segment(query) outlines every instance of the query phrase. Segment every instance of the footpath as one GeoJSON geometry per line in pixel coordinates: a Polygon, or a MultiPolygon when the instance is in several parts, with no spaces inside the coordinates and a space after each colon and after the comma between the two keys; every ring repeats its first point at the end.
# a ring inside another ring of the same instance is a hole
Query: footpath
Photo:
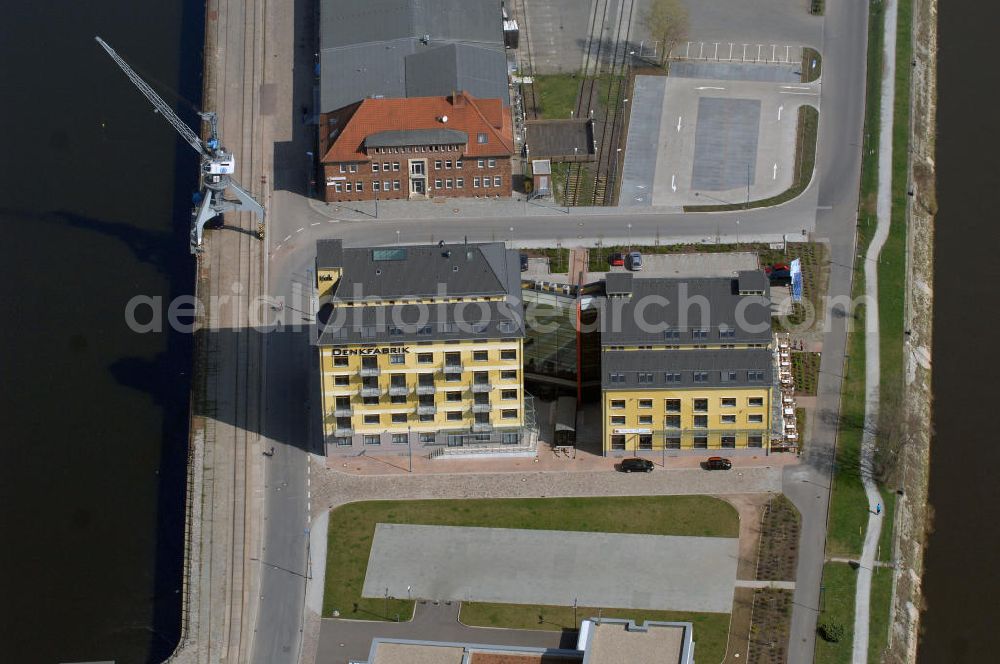
{"type": "Polygon", "coordinates": [[[896,53],[897,0],[887,0],[885,5],[884,44],[880,112],[878,183],[876,211],[877,225],[865,257],[864,271],[867,308],[865,319],[865,422],[862,439],[860,473],[869,505],[869,518],[856,581],[854,635],[851,660],[855,664],[866,664],[868,658],[871,582],[882,524],[881,498],[873,476],[873,461],[879,412],[880,356],[878,285],[879,256],[889,233],[892,209],[892,167],[896,53]]]}

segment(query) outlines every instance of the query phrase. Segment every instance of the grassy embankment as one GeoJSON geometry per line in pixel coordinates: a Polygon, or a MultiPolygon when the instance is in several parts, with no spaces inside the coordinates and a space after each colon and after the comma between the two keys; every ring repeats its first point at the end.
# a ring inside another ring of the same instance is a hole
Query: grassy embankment
{"type": "MultiPolygon", "coordinates": [[[[903,377],[903,298],[899,295],[905,291],[906,211],[909,128],[909,102],[912,4],[903,0],[898,9],[892,173],[892,207],[890,232],[879,258],[880,383],[881,387],[880,426],[897,417],[903,377]]],[[[841,421],[830,511],[827,546],[829,555],[855,557],[860,554],[869,510],[859,473],[859,455],[864,422],[864,311],[859,311],[849,339],[841,408],[841,421]]],[[[817,639],[816,663],[850,662],[854,612],[855,572],[843,563],[829,563],[824,570],[826,607],[818,621],[839,621],[845,628],[845,638],[834,644],[817,639]]],[[[867,82],[865,134],[859,216],[858,254],[864,256],[875,228],[881,77],[870,74],[867,82]]],[[[891,571],[881,568],[874,575],[872,588],[869,661],[877,662],[886,644],[891,587],[891,571]]],[[[872,1],[869,30],[868,72],[882,72],[883,21],[882,2],[872,1]]],[[[884,523],[880,540],[879,561],[890,561],[895,494],[882,488],[884,523]]],[[[854,295],[864,293],[863,259],[856,260],[854,295]]]]}

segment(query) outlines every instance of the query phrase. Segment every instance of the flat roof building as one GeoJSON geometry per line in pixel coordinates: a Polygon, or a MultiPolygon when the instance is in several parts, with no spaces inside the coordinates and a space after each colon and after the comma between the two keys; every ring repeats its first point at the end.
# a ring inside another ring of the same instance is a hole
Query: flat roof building
{"type": "Polygon", "coordinates": [[[530,404],[524,392],[522,366],[524,326],[520,300],[519,256],[499,243],[451,245],[444,244],[370,248],[345,248],[340,240],[322,240],[317,243],[316,286],[320,306],[316,339],[320,363],[324,435],[328,453],[408,449],[431,451],[439,446],[460,447],[506,446],[513,449],[535,444],[525,410],[530,404]]]}
{"type": "Polygon", "coordinates": [[[360,664],[623,664],[694,664],[693,624],[689,622],[670,622],[648,621],[639,626],[632,620],[591,618],[582,622],[576,648],[547,648],[512,645],[500,645],[379,638],[373,639],[368,660],[360,664]]]}
{"type": "Polygon", "coordinates": [[[605,298],[601,303],[601,381],[603,418],[603,448],[605,453],[620,454],[669,449],[760,448],[769,443],[774,370],[770,307],[765,274],[759,271],[741,271],[734,277],[702,278],[640,278],[628,273],[608,273],[605,282],[605,298]]]}

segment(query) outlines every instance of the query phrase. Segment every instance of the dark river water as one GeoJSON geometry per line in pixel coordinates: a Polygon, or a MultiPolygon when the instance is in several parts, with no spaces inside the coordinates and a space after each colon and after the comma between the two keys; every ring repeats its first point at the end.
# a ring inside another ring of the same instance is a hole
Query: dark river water
{"type": "Polygon", "coordinates": [[[135,295],[169,298],[192,291],[194,263],[187,250],[188,210],[197,168],[195,154],[152,109],[92,38],[102,35],[190,121],[201,94],[203,4],[191,1],[101,0],[90,2],[40,0],[5,3],[0,29],[0,111],[3,152],[0,162],[0,226],[3,238],[0,409],[0,590],[0,662],[161,661],[175,646],[179,633],[184,483],[191,339],[178,334],[133,334],[125,324],[125,304],[135,295]]]}
{"type": "Polygon", "coordinates": [[[1000,261],[996,260],[1000,243],[996,197],[1000,148],[994,110],[999,100],[996,68],[974,65],[989,61],[996,50],[996,26],[1000,25],[1000,4],[970,0],[939,3],[939,38],[937,163],[939,212],[936,222],[935,312],[933,365],[934,435],[931,457],[930,500],[934,513],[934,528],[926,554],[924,632],[918,656],[919,664],[1000,662],[995,640],[1000,622],[1000,574],[996,565],[1000,546],[1000,486],[996,478],[1000,467],[1000,439],[992,419],[1000,389],[1000,342],[997,334],[1000,324],[996,288],[1000,280],[1000,261]]]}

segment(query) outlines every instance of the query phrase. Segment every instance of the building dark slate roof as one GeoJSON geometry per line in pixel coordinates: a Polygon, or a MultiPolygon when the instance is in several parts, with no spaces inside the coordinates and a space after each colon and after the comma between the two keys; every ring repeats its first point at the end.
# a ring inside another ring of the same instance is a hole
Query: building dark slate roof
{"type": "MultiPolygon", "coordinates": [[[[600,302],[602,342],[603,346],[664,344],[677,345],[733,343],[769,343],[771,339],[771,312],[768,297],[758,295],[739,295],[738,279],[732,278],[652,278],[632,278],[630,297],[610,297],[600,302]]],[[[612,288],[625,288],[625,284],[617,283],[617,273],[608,273],[608,277],[616,277],[615,281],[605,281],[609,296],[612,288]]]]}
{"type": "Polygon", "coordinates": [[[435,245],[365,248],[343,248],[340,240],[322,240],[317,243],[317,269],[341,267],[341,276],[330,302],[320,312],[320,344],[408,342],[454,339],[492,338],[520,338],[525,334],[520,299],[519,252],[506,249],[502,243],[435,245]],[[413,299],[449,297],[504,296],[503,301],[445,303],[426,305],[413,304],[413,299]],[[366,300],[378,300],[380,304],[361,307],[336,306],[366,300]]]}
{"type": "Polygon", "coordinates": [[[612,390],[713,388],[758,386],[766,389],[771,386],[773,369],[771,351],[766,349],[689,349],[669,351],[658,350],[602,351],[602,389],[612,390]],[[644,380],[640,383],[640,374],[644,374],[644,380]]]}
{"type": "Polygon", "coordinates": [[[500,0],[321,0],[320,41],[320,112],[329,112],[368,97],[446,96],[455,90],[465,90],[480,98],[498,98],[509,104],[506,58],[500,0]]]}

